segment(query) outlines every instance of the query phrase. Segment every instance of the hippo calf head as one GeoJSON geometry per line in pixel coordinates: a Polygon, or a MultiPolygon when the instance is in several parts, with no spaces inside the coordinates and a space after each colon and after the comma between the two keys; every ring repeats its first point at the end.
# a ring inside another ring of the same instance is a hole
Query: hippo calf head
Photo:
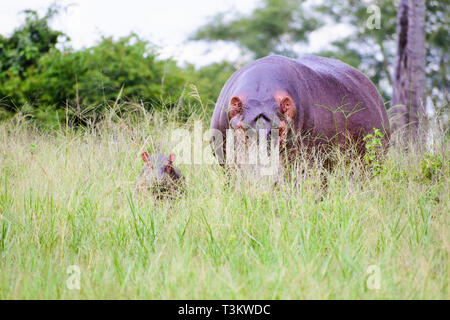
{"type": "Polygon", "coordinates": [[[150,156],[147,152],[142,152],[141,157],[145,164],[138,178],[137,178],[135,186],[138,191],[150,190],[160,198],[166,194],[170,194],[179,189],[184,181],[184,177],[179,169],[173,165],[176,157],[174,153],[172,153],[167,157],[159,154],[150,156]]]}

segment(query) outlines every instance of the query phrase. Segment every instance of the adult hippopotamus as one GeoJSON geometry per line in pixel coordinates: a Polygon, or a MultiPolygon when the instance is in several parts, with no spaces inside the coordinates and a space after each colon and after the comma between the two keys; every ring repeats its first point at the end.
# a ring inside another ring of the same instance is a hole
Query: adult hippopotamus
{"type": "MultiPolygon", "coordinates": [[[[296,60],[280,56],[269,56],[255,61],[236,71],[224,85],[216,104],[211,123],[211,128],[219,131],[226,140],[226,129],[240,130],[263,129],[269,134],[274,128],[279,130],[280,144],[294,146],[299,142],[309,147],[327,147],[336,144],[346,146],[345,142],[351,140],[357,143],[358,150],[363,154],[365,150],[363,138],[377,128],[384,134],[383,143],[386,147],[390,132],[388,117],[381,96],[370,80],[358,70],[340,61],[316,56],[307,56],[296,60]]],[[[225,142],[214,138],[213,148],[220,161],[224,160],[225,142]]]]}

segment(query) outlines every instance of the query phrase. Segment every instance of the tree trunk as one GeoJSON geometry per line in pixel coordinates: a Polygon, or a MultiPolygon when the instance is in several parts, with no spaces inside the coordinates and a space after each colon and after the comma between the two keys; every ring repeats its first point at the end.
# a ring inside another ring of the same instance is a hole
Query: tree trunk
{"type": "Polygon", "coordinates": [[[399,4],[397,20],[397,55],[395,71],[393,97],[391,114],[392,130],[398,132],[400,137],[405,138],[412,142],[419,142],[423,132],[420,130],[424,121],[425,111],[425,4],[425,0],[400,0],[399,4]]]}

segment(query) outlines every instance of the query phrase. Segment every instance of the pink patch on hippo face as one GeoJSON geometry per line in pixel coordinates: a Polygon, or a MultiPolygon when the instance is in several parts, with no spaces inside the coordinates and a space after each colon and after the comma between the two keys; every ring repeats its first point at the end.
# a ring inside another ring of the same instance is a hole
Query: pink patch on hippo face
{"type": "Polygon", "coordinates": [[[277,91],[274,96],[274,97],[277,102],[279,106],[280,111],[285,117],[287,121],[293,121],[294,118],[296,113],[296,107],[294,102],[290,95],[287,92],[283,91],[277,91]]]}
{"type": "Polygon", "coordinates": [[[152,169],[152,165],[151,163],[149,154],[147,152],[143,152],[141,155],[142,160],[144,161],[149,169],[152,169]]]}
{"type": "Polygon", "coordinates": [[[243,112],[243,103],[241,98],[237,96],[234,96],[230,101],[228,109],[228,116],[230,120],[231,120],[243,112]]]}

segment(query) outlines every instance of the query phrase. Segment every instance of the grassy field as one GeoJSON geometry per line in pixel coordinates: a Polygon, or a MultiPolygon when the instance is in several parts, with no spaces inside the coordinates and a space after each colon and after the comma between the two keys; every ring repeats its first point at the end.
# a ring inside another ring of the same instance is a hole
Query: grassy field
{"type": "Polygon", "coordinates": [[[227,178],[217,165],[180,165],[188,182],[185,194],[171,202],[133,193],[133,184],[142,166],[139,153],[142,148],[157,149],[166,154],[171,151],[170,131],[179,126],[191,129],[196,115],[181,126],[173,113],[147,114],[138,122],[111,116],[98,126],[78,131],[62,128],[50,133],[35,130],[25,120],[18,117],[0,126],[0,299],[112,299],[127,298],[150,299],[393,299],[449,299],[449,168],[450,148],[448,144],[437,146],[435,153],[443,165],[430,165],[420,152],[404,152],[391,148],[378,174],[372,176],[358,164],[340,165],[331,173],[321,173],[320,167],[310,166],[301,178],[275,187],[270,185],[227,183],[227,178]],[[79,290],[70,285],[74,275],[72,265],[80,271],[79,290]],[[328,189],[322,189],[320,174],[328,175],[328,189]]]}

